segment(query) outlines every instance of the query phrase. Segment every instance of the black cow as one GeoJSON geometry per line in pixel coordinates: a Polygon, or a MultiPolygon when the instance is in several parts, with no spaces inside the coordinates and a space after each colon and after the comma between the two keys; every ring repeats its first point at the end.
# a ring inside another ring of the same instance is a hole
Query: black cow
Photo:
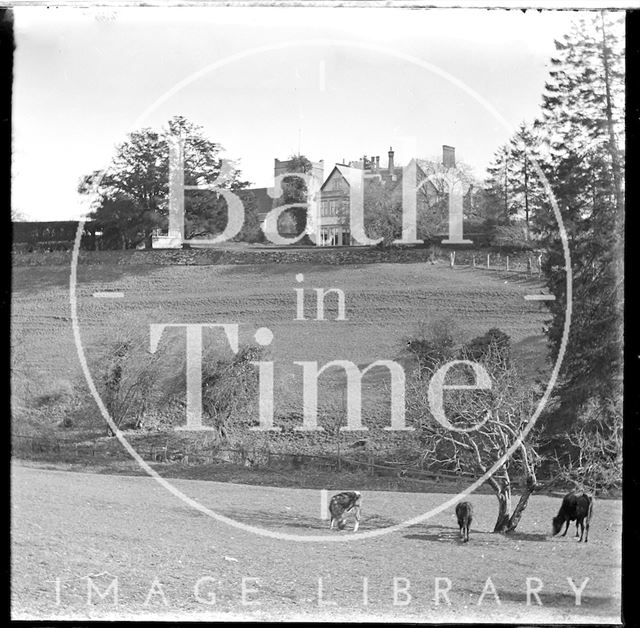
{"type": "Polygon", "coordinates": [[[329,504],[329,509],[331,516],[330,530],[336,522],[339,530],[343,530],[346,525],[346,515],[353,511],[355,518],[354,533],[358,530],[359,526],[361,503],[361,493],[357,491],[346,491],[337,494],[332,497],[329,504]]]}
{"type": "Polygon", "coordinates": [[[473,508],[471,503],[467,501],[463,501],[456,505],[455,512],[460,530],[460,535],[464,543],[469,541],[469,528],[473,518],[473,508]]]}
{"type": "Polygon", "coordinates": [[[573,492],[566,495],[563,499],[562,504],[557,516],[553,518],[552,523],[554,536],[558,534],[566,522],[566,527],[562,536],[566,536],[567,531],[571,521],[576,521],[576,532],[575,537],[578,537],[578,525],[581,528],[579,542],[583,540],[584,535],[584,543],[588,542],[589,527],[593,509],[593,497],[587,493],[573,492]],[[584,534],[586,525],[586,535],[584,534]]]}

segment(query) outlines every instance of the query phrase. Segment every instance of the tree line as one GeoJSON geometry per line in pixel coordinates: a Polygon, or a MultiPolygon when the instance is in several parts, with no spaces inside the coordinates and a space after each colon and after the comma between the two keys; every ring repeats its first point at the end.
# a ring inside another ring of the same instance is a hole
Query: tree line
{"type": "Polygon", "coordinates": [[[624,12],[600,11],[576,21],[571,31],[555,43],[556,50],[544,91],[539,116],[530,123],[523,123],[506,144],[498,149],[489,168],[486,187],[495,222],[505,222],[515,213],[523,214],[527,230],[545,252],[543,274],[554,301],[547,302],[551,317],[546,327],[551,362],[558,358],[563,344],[567,305],[571,304],[571,326],[553,401],[551,433],[565,432],[567,448],[575,450],[575,442],[593,443],[593,449],[577,469],[587,470],[599,466],[596,460],[619,469],[621,452],[603,446],[602,438],[618,443],[621,433],[623,331],[624,163],[625,124],[624,91],[624,12]],[[569,301],[564,246],[548,190],[553,194],[564,225],[570,261],[572,295],[569,301]]]}

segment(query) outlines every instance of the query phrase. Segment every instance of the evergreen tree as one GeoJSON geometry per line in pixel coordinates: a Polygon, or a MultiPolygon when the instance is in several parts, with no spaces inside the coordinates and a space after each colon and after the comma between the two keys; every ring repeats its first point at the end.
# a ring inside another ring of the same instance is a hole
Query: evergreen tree
{"type": "Polygon", "coordinates": [[[530,238],[532,215],[537,207],[545,200],[544,190],[538,177],[533,164],[540,160],[539,139],[534,130],[523,122],[508,144],[509,160],[511,167],[508,181],[510,190],[509,211],[509,216],[520,216],[524,219],[526,239],[530,238]]]}
{"type": "Polygon", "coordinates": [[[533,165],[540,160],[540,140],[534,128],[523,122],[508,142],[497,150],[493,161],[487,171],[484,193],[484,213],[487,229],[494,232],[496,227],[509,224],[520,217],[524,223],[524,239],[528,240],[530,236],[532,216],[537,206],[546,200],[543,187],[533,165]]]}
{"type": "MultiPolygon", "coordinates": [[[[596,403],[604,415],[618,405],[612,402],[621,394],[623,273],[624,154],[622,148],[624,141],[624,14],[602,11],[578,22],[570,33],[556,43],[556,53],[543,99],[542,117],[535,125],[545,140],[546,155],[543,166],[562,215],[569,245],[573,278],[572,315],[570,334],[557,388],[558,406],[555,414],[559,427],[570,427],[587,403],[596,403]]],[[[551,206],[538,210],[535,227],[548,252],[543,269],[550,291],[557,299],[548,304],[552,317],[546,330],[551,346],[552,358],[556,359],[561,345],[567,299],[565,263],[559,232],[551,206]]]]}
{"type": "Polygon", "coordinates": [[[510,153],[508,145],[504,145],[497,150],[491,163],[487,170],[488,176],[485,185],[488,205],[486,218],[492,225],[497,224],[508,224],[511,213],[511,196],[510,181],[513,175],[511,171],[512,166],[510,157],[510,153]]]}

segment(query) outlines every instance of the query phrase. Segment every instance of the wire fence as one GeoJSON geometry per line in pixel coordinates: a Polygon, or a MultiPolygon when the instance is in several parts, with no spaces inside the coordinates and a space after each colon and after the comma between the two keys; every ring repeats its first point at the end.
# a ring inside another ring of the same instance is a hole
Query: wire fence
{"type": "Polygon", "coordinates": [[[498,271],[521,274],[534,278],[540,278],[542,275],[542,268],[543,256],[539,253],[532,253],[527,255],[519,254],[512,255],[495,252],[480,253],[476,251],[472,252],[462,251],[449,251],[448,257],[440,256],[441,259],[448,259],[449,266],[453,268],[458,267],[464,267],[498,271]]]}

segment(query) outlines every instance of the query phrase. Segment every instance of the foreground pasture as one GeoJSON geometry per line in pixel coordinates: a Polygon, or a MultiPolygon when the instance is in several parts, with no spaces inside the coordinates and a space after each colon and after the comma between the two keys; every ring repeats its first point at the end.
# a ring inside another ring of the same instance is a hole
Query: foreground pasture
{"type": "MultiPolygon", "coordinates": [[[[573,540],[573,526],[566,538],[549,538],[550,523],[560,504],[560,499],[534,495],[516,534],[509,537],[491,534],[495,513],[495,499],[489,495],[471,495],[475,513],[468,544],[461,544],[452,508],[419,525],[379,537],[344,543],[306,543],[267,538],[220,523],[186,505],[150,478],[71,473],[14,465],[12,472],[12,610],[14,618],[77,618],[153,617],[168,619],[330,619],[337,621],[348,618],[422,622],[451,621],[618,623],[620,616],[621,502],[597,500],[588,545],[573,540]],[[435,587],[448,588],[448,600],[434,601],[435,587]],[[527,577],[531,588],[540,588],[539,602],[532,596],[527,606],[527,577]],[[490,577],[501,604],[492,591],[477,605],[490,577]],[[103,594],[116,580],[118,603],[114,603],[114,585],[102,601],[93,586],[103,594]],[[568,578],[579,588],[584,584],[579,607],[568,578]]],[[[193,499],[233,519],[272,531],[300,535],[353,536],[351,532],[329,532],[328,523],[320,518],[320,491],[264,487],[175,479],[173,484],[193,499]]],[[[441,504],[445,495],[364,491],[361,532],[390,526],[441,504]]],[[[330,486],[330,490],[357,488],[330,486]]]]}

